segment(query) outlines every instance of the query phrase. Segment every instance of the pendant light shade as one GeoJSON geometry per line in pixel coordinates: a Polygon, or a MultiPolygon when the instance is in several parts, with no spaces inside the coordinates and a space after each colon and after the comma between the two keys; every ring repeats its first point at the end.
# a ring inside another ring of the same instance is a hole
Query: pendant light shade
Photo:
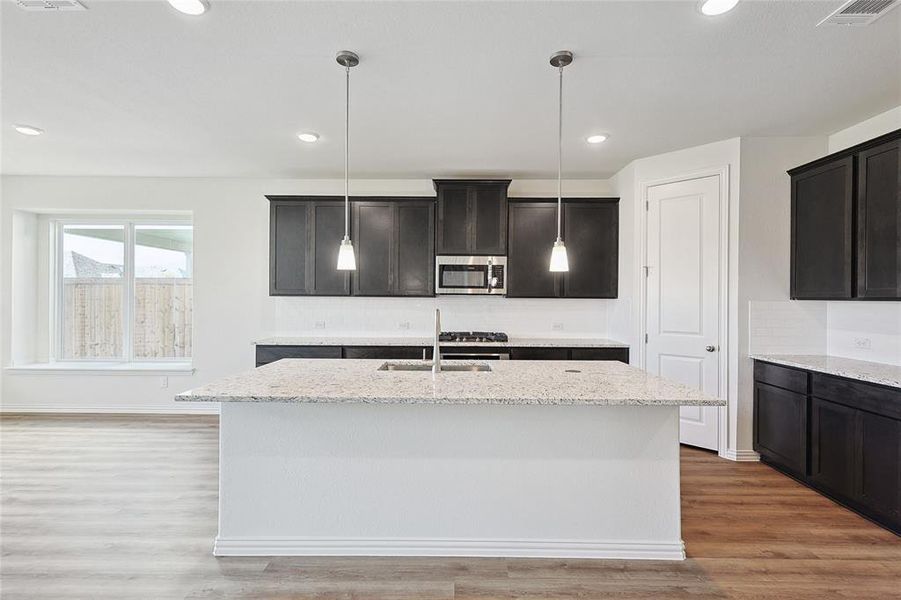
{"type": "Polygon", "coordinates": [[[557,239],[554,244],[552,250],[549,270],[552,272],[569,272],[568,258],[566,248],[562,239],[557,239]]]}
{"type": "Polygon", "coordinates": [[[337,270],[356,270],[356,264],[354,251],[352,243],[349,238],[345,237],[340,243],[337,264],[337,270]]]}
{"type": "Polygon", "coordinates": [[[563,68],[571,63],[573,59],[572,51],[563,50],[554,53],[550,59],[551,66],[557,68],[559,76],[558,97],[558,175],[557,188],[558,193],[557,214],[557,236],[552,249],[549,267],[549,272],[568,272],[569,268],[567,252],[561,233],[562,201],[562,130],[563,68]]]}
{"type": "Polygon", "coordinates": [[[337,262],[337,270],[346,271],[356,271],[356,261],[353,246],[349,236],[350,211],[349,206],[349,171],[348,167],[349,145],[349,76],[350,68],[359,64],[359,58],[357,54],[346,50],[338,53],[336,57],[337,62],[345,68],[345,78],[346,82],[345,97],[345,132],[344,165],[345,211],[345,231],[344,236],[340,244],[337,262]]]}

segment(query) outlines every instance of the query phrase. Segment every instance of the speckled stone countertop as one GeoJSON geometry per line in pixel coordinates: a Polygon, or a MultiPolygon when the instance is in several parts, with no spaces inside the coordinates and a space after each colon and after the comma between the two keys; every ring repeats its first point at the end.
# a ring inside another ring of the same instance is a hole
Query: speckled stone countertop
{"type": "MultiPolygon", "coordinates": [[[[490,361],[491,372],[443,372],[433,376],[432,372],[378,371],[385,361],[366,359],[285,359],[176,395],[177,401],[240,402],[438,404],[571,405],[631,405],[677,406],[686,405],[718,406],[726,403],[687,386],[651,375],[639,369],[615,361],[490,361]]],[[[472,364],[479,361],[446,361],[442,364],[472,364]]],[[[389,361],[393,363],[416,363],[422,361],[389,361]]]]}
{"type": "MultiPolygon", "coordinates": [[[[334,346],[432,346],[434,340],[428,337],[414,336],[382,337],[343,336],[327,337],[310,337],[276,336],[255,341],[256,345],[334,346]]],[[[569,348],[578,347],[601,348],[630,348],[627,344],[603,338],[563,337],[535,337],[510,335],[508,342],[441,342],[440,346],[519,347],[558,347],[569,348]]]]}
{"type": "Polygon", "coordinates": [[[754,359],[823,373],[892,387],[901,388],[901,366],[859,360],[825,355],[780,355],[758,354],[750,357],[754,359]]]}

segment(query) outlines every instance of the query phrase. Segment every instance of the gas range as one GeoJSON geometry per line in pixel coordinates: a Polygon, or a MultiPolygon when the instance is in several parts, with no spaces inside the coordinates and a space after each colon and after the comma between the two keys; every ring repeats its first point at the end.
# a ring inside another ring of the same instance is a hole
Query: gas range
{"type": "Polygon", "coordinates": [[[508,338],[507,334],[500,332],[441,332],[439,336],[439,341],[444,342],[494,343],[503,342],[507,342],[508,338]]]}

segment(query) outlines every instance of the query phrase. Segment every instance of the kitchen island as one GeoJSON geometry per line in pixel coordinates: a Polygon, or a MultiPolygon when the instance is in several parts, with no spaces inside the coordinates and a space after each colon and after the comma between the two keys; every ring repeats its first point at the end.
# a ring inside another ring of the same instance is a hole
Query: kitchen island
{"type": "MultiPolygon", "coordinates": [[[[721,405],[725,402],[618,362],[568,361],[494,361],[483,372],[382,370],[383,360],[286,359],[177,395],[179,401],[221,402],[219,529],[213,552],[218,556],[297,555],[489,556],[684,559],[680,530],[678,409],[685,405],[721,405]]],[[[448,360],[444,366],[472,364],[448,360]]]]}

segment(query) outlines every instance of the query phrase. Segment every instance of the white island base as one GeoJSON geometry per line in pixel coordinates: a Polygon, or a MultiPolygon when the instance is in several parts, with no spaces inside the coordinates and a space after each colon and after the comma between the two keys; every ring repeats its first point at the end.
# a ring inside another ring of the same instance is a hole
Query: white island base
{"type": "Polygon", "coordinates": [[[219,529],[213,552],[218,556],[303,555],[360,556],[474,556],[639,559],[684,559],[680,525],[678,406],[636,406],[441,404],[290,403],[246,401],[221,403],[219,529]]]}

